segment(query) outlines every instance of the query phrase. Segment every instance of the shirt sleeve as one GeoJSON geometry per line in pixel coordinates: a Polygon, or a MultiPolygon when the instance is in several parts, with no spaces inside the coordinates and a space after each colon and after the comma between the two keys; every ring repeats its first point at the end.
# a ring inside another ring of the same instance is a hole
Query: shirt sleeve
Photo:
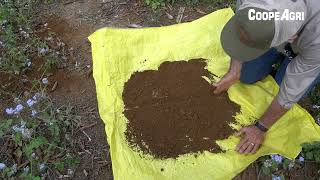
{"type": "Polygon", "coordinates": [[[302,54],[304,55],[299,55],[294,58],[288,65],[284,77],[280,86],[279,92],[277,96],[278,103],[283,107],[287,109],[291,108],[294,103],[298,102],[307,91],[309,87],[318,76],[320,71],[320,57],[318,52],[312,51],[307,52],[302,54]]]}

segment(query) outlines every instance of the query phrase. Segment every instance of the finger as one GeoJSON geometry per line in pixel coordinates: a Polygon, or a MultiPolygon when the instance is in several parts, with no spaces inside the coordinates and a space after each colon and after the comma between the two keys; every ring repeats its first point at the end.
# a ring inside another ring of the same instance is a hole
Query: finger
{"type": "Polygon", "coordinates": [[[248,140],[247,138],[245,138],[241,139],[241,140],[237,146],[236,147],[236,151],[239,151],[240,149],[248,140]]]}
{"type": "Polygon", "coordinates": [[[242,145],[238,152],[241,154],[243,154],[246,149],[251,146],[251,143],[248,141],[242,145]]]}
{"type": "Polygon", "coordinates": [[[222,91],[220,87],[219,86],[214,90],[214,94],[218,94],[222,91]]]}
{"type": "Polygon", "coordinates": [[[242,153],[247,154],[251,153],[253,149],[255,146],[255,144],[253,144],[250,142],[248,147],[247,148],[247,149],[242,153]]]}
{"type": "Polygon", "coordinates": [[[255,154],[259,148],[260,146],[260,144],[255,144],[255,145],[252,150],[251,153],[251,154],[255,154]]]}
{"type": "Polygon", "coordinates": [[[217,83],[213,83],[211,84],[215,87],[218,87],[219,86],[219,82],[217,83]]]}
{"type": "Polygon", "coordinates": [[[220,82],[216,83],[213,83],[212,86],[214,87],[213,91],[215,95],[216,93],[216,91],[219,91],[220,86],[220,82]],[[217,90],[217,89],[218,89],[219,90],[217,90]]]}
{"type": "Polygon", "coordinates": [[[226,89],[225,84],[226,84],[224,79],[221,79],[219,82],[215,83],[213,83],[214,88],[215,86],[214,94],[218,94],[225,90],[226,89]]]}
{"type": "Polygon", "coordinates": [[[225,90],[226,88],[222,85],[218,85],[214,91],[214,94],[218,94],[225,90]]]}

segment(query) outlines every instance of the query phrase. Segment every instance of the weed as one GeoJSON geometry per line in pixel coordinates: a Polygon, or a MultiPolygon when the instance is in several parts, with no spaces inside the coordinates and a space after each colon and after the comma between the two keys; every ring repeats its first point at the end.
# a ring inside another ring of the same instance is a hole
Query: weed
{"type": "MultiPolygon", "coordinates": [[[[320,141],[314,141],[316,142],[302,144],[302,154],[306,159],[311,161],[315,161],[318,163],[320,163],[320,141]]],[[[320,101],[320,87],[318,84],[318,86],[314,88],[312,92],[310,94],[310,98],[312,105],[311,109],[308,110],[312,112],[312,114],[315,118],[316,123],[319,125],[320,121],[320,105],[319,107],[320,101]]]]}
{"type": "Polygon", "coordinates": [[[51,67],[57,63],[57,60],[54,58],[53,53],[45,53],[40,51],[44,49],[49,49],[45,42],[44,42],[33,32],[31,24],[31,18],[34,12],[34,8],[37,4],[37,0],[20,1],[8,0],[6,1],[0,2],[0,23],[1,27],[0,36],[0,52],[1,56],[0,61],[0,72],[4,72],[14,74],[18,74],[22,73],[28,69],[30,69],[34,55],[36,54],[43,57],[44,63],[43,69],[46,71],[51,67]]]}
{"type": "MultiPolygon", "coordinates": [[[[46,93],[46,77],[39,80],[33,80],[32,86],[30,90],[23,93],[17,91],[10,93],[5,90],[3,93],[11,97],[11,102],[5,101],[7,106],[1,114],[0,125],[0,179],[40,179],[51,174],[64,177],[63,174],[72,176],[75,168],[79,162],[79,159],[73,151],[74,147],[72,141],[74,122],[78,117],[75,113],[71,105],[57,106],[46,93]]],[[[55,66],[59,63],[56,51],[51,49],[47,42],[38,37],[32,28],[32,24],[31,20],[34,13],[35,6],[38,4],[38,0],[7,0],[0,2],[0,58],[0,72],[10,74],[19,80],[19,75],[25,75],[26,70],[33,70],[33,58],[37,58],[42,60],[41,65],[37,71],[43,73],[42,78],[47,73],[49,69],[55,66]]],[[[64,51],[61,47],[59,50],[64,51]]]]}
{"type": "Polygon", "coordinates": [[[57,107],[46,94],[44,90],[32,96],[29,94],[29,99],[22,97],[17,97],[15,107],[13,108],[8,107],[6,110],[6,118],[2,120],[0,127],[0,138],[6,143],[1,146],[5,148],[5,152],[12,152],[10,153],[2,153],[1,158],[6,165],[7,166],[1,174],[2,178],[19,177],[45,177],[49,170],[56,169],[61,173],[65,173],[66,175],[65,169],[70,169],[67,171],[71,171],[78,165],[79,161],[71,150],[71,136],[70,132],[72,132],[74,115],[73,114],[73,109],[70,105],[66,106],[57,107]],[[7,109],[12,109],[11,111],[7,109]]]}
{"type": "Polygon", "coordinates": [[[159,7],[164,6],[169,3],[173,3],[175,1],[173,0],[144,0],[146,4],[146,5],[150,6],[154,9],[158,8],[159,7]]]}
{"type": "Polygon", "coordinates": [[[307,143],[302,145],[303,149],[303,152],[302,153],[304,157],[308,160],[313,160],[317,162],[318,163],[320,163],[320,143],[319,141],[317,142],[307,143]]]}
{"type": "Polygon", "coordinates": [[[259,175],[261,172],[262,174],[267,176],[271,176],[273,180],[283,180],[285,179],[285,175],[290,171],[294,169],[301,168],[304,164],[304,159],[301,155],[298,159],[292,160],[288,159],[280,155],[274,154],[276,155],[264,156],[262,157],[257,160],[259,167],[260,171],[259,175]]]}
{"type": "Polygon", "coordinates": [[[66,174],[70,171],[75,168],[79,161],[71,150],[72,148],[71,135],[70,133],[74,127],[73,120],[78,119],[73,111],[73,107],[69,105],[57,107],[46,94],[44,90],[41,92],[29,97],[29,99],[21,97],[16,98],[17,103],[14,108],[7,107],[13,111],[6,111],[6,118],[1,121],[0,126],[0,137],[5,143],[1,145],[5,150],[3,151],[11,153],[1,153],[1,161],[6,164],[7,167],[3,170],[0,177],[4,178],[19,177],[23,178],[32,177],[36,177],[38,178],[47,176],[49,170],[55,169],[62,174],[66,174]],[[68,172],[64,170],[68,168],[68,172]]]}

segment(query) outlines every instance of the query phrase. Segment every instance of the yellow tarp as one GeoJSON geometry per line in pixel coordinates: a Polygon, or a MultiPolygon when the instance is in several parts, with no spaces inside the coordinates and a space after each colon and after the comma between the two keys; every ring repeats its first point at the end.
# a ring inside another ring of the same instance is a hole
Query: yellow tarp
{"type": "MultiPolygon", "coordinates": [[[[223,9],[210,14],[193,22],[170,26],[155,28],[131,29],[118,29],[104,28],[97,31],[89,37],[92,44],[93,64],[93,73],[95,81],[100,115],[104,122],[110,148],[113,167],[114,179],[134,180],[157,179],[161,180],[168,179],[180,180],[191,179],[231,179],[259,157],[264,155],[277,153],[290,158],[295,158],[301,150],[300,143],[320,139],[320,130],[310,115],[300,106],[296,105],[269,130],[263,145],[256,154],[247,156],[237,154],[234,149],[239,139],[233,136],[226,140],[217,142],[223,149],[227,150],[226,153],[214,154],[209,152],[205,152],[196,158],[192,155],[181,156],[176,160],[171,159],[165,160],[154,160],[150,158],[143,158],[127,145],[124,133],[127,120],[123,114],[124,106],[122,95],[124,84],[135,71],[142,71],[156,68],[164,61],[186,60],[196,58],[208,59],[208,70],[220,76],[228,70],[229,58],[221,48],[219,40],[220,33],[224,25],[233,14],[232,9],[223,9]]],[[[278,91],[278,87],[272,77],[267,78],[253,85],[247,85],[238,83],[231,87],[228,92],[230,99],[241,106],[241,111],[235,118],[234,127],[239,128],[239,124],[249,124],[253,117],[260,117],[278,91]]]]}

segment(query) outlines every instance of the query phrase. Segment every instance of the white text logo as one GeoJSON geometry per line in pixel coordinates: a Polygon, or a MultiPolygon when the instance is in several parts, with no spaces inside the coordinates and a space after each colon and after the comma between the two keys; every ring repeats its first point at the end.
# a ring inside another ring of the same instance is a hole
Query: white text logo
{"type": "Polygon", "coordinates": [[[290,12],[290,10],[286,8],[282,14],[279,12],[258,12],[254,10],[256,9],[250,9],[248,12],[248,16],[249,20],[274,20],[279,21],[288,20],[286,21],[290,20],[294,21],[298,20],[303,21],[304,19],[304,12],[290,12]]]}

